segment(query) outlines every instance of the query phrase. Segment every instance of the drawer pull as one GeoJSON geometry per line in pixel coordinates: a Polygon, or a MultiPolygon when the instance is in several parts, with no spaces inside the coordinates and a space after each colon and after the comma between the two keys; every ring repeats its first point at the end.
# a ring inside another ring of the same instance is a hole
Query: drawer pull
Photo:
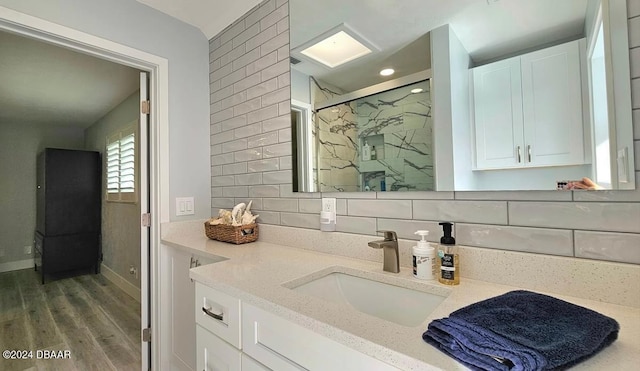
{"type": "Polygon", "coordinates": [[[209,308],[202,307],[203,312],[207,315],[217,320],[222,321],[223,321],[223,317],[224,313],[218,314],[211,312],[209,308]]]}

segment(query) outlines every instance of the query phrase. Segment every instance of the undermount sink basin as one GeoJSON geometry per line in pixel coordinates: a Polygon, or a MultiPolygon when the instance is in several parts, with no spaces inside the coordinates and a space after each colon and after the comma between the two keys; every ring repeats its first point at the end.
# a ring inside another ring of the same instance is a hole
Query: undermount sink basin
{"type": "Polygon", "coordinates": [[[288,287],[292,290],[332,302],[348,305],[361,312],[405,326],[414,327],[424,322],[427,317],[448,295],[448,291],[441,290],[439,294],[426,292],[379,282],[374,279],[357,276],[341,272],[331,272],[320,277],[298,285],[288,287]]]}

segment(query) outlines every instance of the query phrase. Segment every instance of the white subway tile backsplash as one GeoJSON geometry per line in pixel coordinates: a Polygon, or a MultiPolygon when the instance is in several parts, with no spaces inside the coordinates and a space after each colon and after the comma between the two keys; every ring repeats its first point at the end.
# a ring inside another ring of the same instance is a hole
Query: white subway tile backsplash
{"type": "Polygon", "coordinates": [[[640,203],[608,203],[586,202],[509,202],[509,225],[555,228],[627,232],[640,233],[640,203]]]}
{"type": "Polygon", "coordinates": [[[235,37],[245,30],[245,23],[243,19],[239,19],[233,22],[220,36],[221,42],[223,44],[230,42],[235,37]]]}
{"type": "Polygon", "coordinates": [[[640,1],[634,0],[627,0],[627,14],[628,18],[632,18],[635,17],[640,16],[640,1]]]}
{"type": "MultiPolygon", "coordinates": [[[[286,156],[290,156],[292,152],[291,143],[281,143],[279,144],[271,145],[263,147],[263,157],[266,158],[286,156]]],[[[291,179],[288,180],[291,182],[291,179]]]]}
{"type": "Polygon", "coordinates": [[[226,154],[215,155],[211,157],[211,163],[214,165],[219,165],[230,164],[235,162],[234,155],[233,153],[224,153],[226,154]]]}
{"type": "Polygon", "coordinates": [[[260,123],[256,123],[254,124],[248,125],[234,130],[234,137],[237,138],[244,138],[254,136],[260,134],[262,131],[262,124],[260,123]]]}
{"type": "Polygon", "coordinates": [[[232,42],[229,41],[225,41],[218,47],[210,51],[210,60],[214,60],[218,59],[232,50],[233,48],[232,42]]]}
{"type": "Polygon", "coordinates": [[[247,118],[249,124],[255,123],[261,121],[273,118],[278,116],[278,109],[277,105],[271,105],[273,106],[268,106],[258,110],[248,113],[247,118]]]}
{"type": "MultiPolygon", "coordinates": [[[[278,34],[283,32],[287,30],[289,30],[289,18],[288,16],[284,18],[277,22],[277,32],[278,34]]],[[[288,52],[289,47],[288,43],[286,46],[288,52]]]]}
{"type": "Polygon", "coordinates": [[[256,186],[249,186],[249,197],[279,197],[279,187],[276,185],[260,185],[256,186]]]}
{"type": "Polygon", "coordinates": [[[248,147],[250,148],[269,145],[278,143],[278,137],[277,132],[267,132],[248,138],[248,147]]]}
{"type": "Polygon", "coordinates": [[[234,207],[235,203],[233,198],[212,198],[212,205],[211,203],[212,209],[212,215],[217,215],[218,213],[218,209],[222,208],[229,209],[234,207]],[[215,210],[215,214],[213,214],[213,213],[214,208],[215,210]]]}
{"type": "Polygon", "coordinates": [[[411,219],[412,217],[412,205],[410,200],[372,200],[350,199],[347,202],[347,210],[349,216],[364,216],[373,217],[411,219]]]}
{"type": "MultiPolygon", "coordinates": [[[[272,12],[264,17],[259,21],[261,29],[265,29],[276,24],[280,20],[288,16],[288,4],[280,6],[272,12]]],[[[288,45],[288,37],[286,42],[288,45]]]]}
{"type": "Polygon", "coordinates": [[[630,49],[637,47],[640,47],[640,17],[635,17],[628,20],[628,27],[629,45],[630,49]]]}
{"type": "Polygon", "coordinates": [[[238,68],[234,68],[232,62],[233,62],[244,55],[245,55],[245,46],[241,44],[237,46],[233,45],[234,47],[230,52],[224,55],[220,58],[220,64],[221,66],[230,65],[232,66],[232,70],[234,71],[238,68]]]}
{"type": "Polygon", "coordinates": [[[237,92],[245,90],[260,83],[261,83],[261,77],[259,73],[255,73],[237,82],[233,85],[233,88],[234,92],[237,92]]]}
{"type": "Polygon", "coordinates": [[[263,44],[277,35],[277,31],[276,24],[272,26],[267,28],[263,30],[257,35],[251,38],[245,42],[246,48],[248,52],[253,49],[258,48],[263,44]]]}
{"type": "MultiPolygon", "coordinates": [[[[376,218],[372,217],[358,217],[344,216],[338,215],[336,219],[336,231],[339,232],[355,233],[359,234],[376,235],[377,227],[376,218]]],[[[367,246],[363,246],[363,248],[368,248],[367,246]]],[[[317,217],[319,218],[319,214],[317,217]]]]}
{"type": "Polygon", "coordinates": [[[636,78],[640,77],[640,48],[635,48],[630,50],[630,70],[631,76],[632,78],[636,78]]]}
{"type": "Polygon", "coordinates": [[[249,26],[259,22],[263,18],[276,9],[276,3],[273,1],[264,1],[257,7],[251,10],[244,18],[245,24],[249,26]]]}
{"type": "Polygon", "coordinates": [[[245,71],[245,69],[239,69],[239,70],[232,72],[232,73],[225,76],[220,79],[221,86],[228,86],[240,81],[244,79],[247,75],[245,71]]]}
{"type": "Polygon", "coordinates": [[[211,197],[214,198],[219,198],[223,197],[223,187],[211,187],[211,197]]]}
{"type": "Polygon", "coordinates": [[[413,200],[413,218],[421,220],[431,220],[472,223],[499,224],[507,224],[507,201],[443,201],[413,200]]]}
{"type": "Polygon", "coordinates": [[[636,109],[634,110],[633,111],[633,127],[634,139],[636,140],[640,140],[640,109],[636,109]]]}
{"type": "Polygon", "coordinates": [[[273,171],[280,170],[279,160],[276,158],[269,159],[265,159],[256,161],[249,161],[247,165],[249,170],[247,171],[252,172],[273,171]]]}
{"type": "Polygon", "coordinates": [[[289,71],[289,64],[290,64],[289,60],[281,60],[275,64],[266,68],[261,71],[261,81],[265,81],[278,76],[279,75],[285,73],[289,71]]]}
{"type": "MultiPolygon", "coordinates": [[[[289,32],[283,32],[278,35],[260,46],[260,52],[263,56],[271,53],[276,51],[276,58],[277,56],[277,50],[283,46],[288,45],[289,39],[289,32]]],[[[277,33],[277,25],[276,28],[277,33]]]]}
{"type": "Polygon", "coordinates": [[[287,142],[291,143],[292,139],[291,134],[291,129],[287,128],[288,129],[282,129],[278,131],[278,138],[279,142],[287,142]]]}
{"type": "Polygon", "coordinates": [[[302,213],[316,213],[319,219],[319,214],[321,210],[321,200],[319,199],[300,199],[299,202],[299,211],[302,213]]]}
{"type": "Polygon", "coordinates": [[[218,145],[214,145],[210,146],[211,155],[218,155],[222,153],[222,145],[220,144],[216,144],[218,145]]]}
{"type": "Polygon", "coordinates": [[[233,38],[232,40],[234,47],[236,47],[242,45],[249,39],[255,36],[260,32],[260,28],[258,24],[254,24],[252,25],[248,25],[248,27],[243,31],[233,38]]]}
{"type": "Polygon", "coordinates": [[[287,73],[282,74],[277,77],[278,85],[278,87],[281,87],[290,86],[290,72],[285,72],[287,73]]]}
{"type": "Polygon", "coordinates": [[[280,168],[280,169],[285,170],[293,169],[292,168],[292,156],[284,156],[279,158],[280,168]]]}
{"type": "Polygon", "coordinates": [[[285,116],[281,116],[263,121],[263,131],[266,132],[278,130],[286,128],[290,128],[291,124],[291,118],[289,114],[285,116]]]}
{"type": "Polygon", "coordinates": [[[246,74],[251,75],[255,73],[258,73],[265,68],[274,65],[278,60],[276,51],[268,54],[260,54],[260,48],[254,50],[262,57],[251,63],[246,66],[246,74]]]}
{"type": "Polygon", "coordinates": [[[267,198],[263,198],[263,206],[264,210],[273,211],[298,212],[298,199],[267,198]]]}
{"type": "Polygon", "coordinates": [[[279,115],[283,115],[290,114],[291,109],[290,106],[290,101],[286,100],[288,101],[284,101],[278,104],[278,109],[279,115]]]}
{"type": "Polygon", "coordinates": [[[221,165],[217,165],[215,166],[211,166],[211,175],[214,176],[218,176],[222,175],[222,167],[221,165]]]}
{"type": "Polygon", "coordinates": [[[315,214],[293,213],[282,212],[280,215],[281,225],[303,228],[319,229],[320,223],[319,219],[319,215],[315,214]]]}
{"type": "Polygon", "coordinates": [[[282,171],[263,172],[263,182],[266,184],[290,184],[291,180],[292,174],[291,170],[280,170],[282,171]]]}
{"type": "Polygon", "coordinates": [[[212,103],[215,102],[219,101],[225,98],[229,97],[234,94],[234,91],[233,86],[226,86],[228,87],[221,88],[214,90],[212,88],[212,91],[210,99],[212,103]]]}
{"type": "MultiPolygon", "coordinates": [[[[340,198],[336,199],[336,213],[339,215],[347,215],[347,200],[345,199],[338,199],[340,198]]],[[[320,194],[319,197],[329,197],[324,194],[320,194]]]]}
{"type": "Polygon", "coordinates": [[[234,116],[238,116],[258,109],[261,108],[261,97],[257,97],[233,107],[234,112],[234,116]]]}
{"type": "Polygon", "coordinates": [[[285,59],[288,59],[290,55],[288,45],[285,45],[278,49],[277,52],[278,61],[285,59]]]}
{"type": "Polygon", "coordinates": [[[243,150],[247,148],[247,140],[245,139],[238,139],[240,140],[236,140],[228,142],[222,143],[222,152],[225,153],[243,150]]]}
{"type": "MultiPolygon", "coordinates": [[[[640,109],[640,78],[636,78],[636,79],[631,80],[631,86],[632,104],[632,108],[635,109],[640,109]]],[[[640,29],[638,31],[640,34],[640,29]]]]}
{"type": "Polygon", "coordinates": [[[247,99],[251,99],[257,97],[262,96],[270,92],[275,91],[278,87],[278,82],[276,78],[272,79],[264,82],[254,86],[246,90],[247,99]]]}
{"type": "Polygon", "coordinates": [[[284,101],[288,101],[290,98],[290,87],[286,87],[277,90],[267,95],[262,97],[262,102],[263,106],[266,106],[278,103],[284,101]]]}
{"type": "Polygon", "coordinates": [[[257,160],[262,158],[262,153],[260,149],[258,148],[254,148],[236,152],[234,154],[234,158],[235,162],[240,162],[257,160]]]}
{"type": "Polygon", "coordinates": [[[271,224],[280,225],[280,213],[278,212],[267,211],[260,209],[262,210],[256,210],[253,215],[260,215],[257,219],[258,223],[271,224]]]}
{"type": "Polygon", "coordinates": [[[221,67],[216,70],[213,70],[210,74],[209,79],[210,77],[210,81],[214,81],[219,80],[223,77],[228,75],[233,72],[232,65],[231,63],[227,64],[221,64],[221,67]]]}
{"type": "Polygon", "coordinates": [[[247,124],[247,120],[246,115],[239,115],[241,116],[236,116],[227,120],[223,121],[221,124],[222,131],[229,131],[235,129],[240,128],[246,125],[247,124]]]}
{"type": "Polygon", "coordinates": [[[376,199],[376,192],[323,192],[322,197],[342,198],[351,199],[376,199]]]}
{"type": "Polygon", "coordinates": [[[235,184],[238,185],[248,185],[250,186],[262,184],[262,174],[260,173],[252,173],[254,174],[249,173],[251,174],[243,174],[235,175],[235,184]]]}
{"type": "Polygon", "coordinates": [[[613,261],[634,264],[640,264],[640,234],[600,232],[586,231],[575,231],[575,256],[583,258],[613,261]]]}
{"type": "Polygon", "coordinates": [[[230,108],[217,112],[213,113],[210,115],[211,121],[211,123],[218,123],[229,119],[233,117],[233,110],[234,109],[230,108]]]}
{"type": "Polygon", "coordinates": [[[247,164],[248,163],[245,162],[241,163],[237,163],[225,165],[223,165],[223,174],[226,175],[231,175],[238,174],[247,173],[247,164]]]}
{"type": "Polygon", "coordinates": [[[456,242],[461,245],[483,247],[526,252],[566,256],[573,256],[573,240],[572,232],[568,230],[537,228],[469,224],[459,223],[455,225],[455,232],[456,242]]]}
{"type": "Polygon", "coordinates": [[[248,187],[246,186],[236,186],[238,185],[231,187],[223,187],[223,197],[248,197],[248,187]]]}
{"type": "Polygon", "coordinates": [[[398,238],[418,241],[421,238],[414,233],[419,230],[425,230],[429,231],[427,238],[428,241],[435,242],[439,242],[440,238],[442,235],[442,228],[437,222],[425,221],[390,219],[378,218],[378,230],[391,230],[396,232],[398,238]]]}

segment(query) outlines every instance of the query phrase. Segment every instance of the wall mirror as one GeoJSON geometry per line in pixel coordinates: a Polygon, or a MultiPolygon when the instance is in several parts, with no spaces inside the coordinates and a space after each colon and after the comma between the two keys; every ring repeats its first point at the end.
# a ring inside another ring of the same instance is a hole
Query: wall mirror
{"type": "Polygon", "coordinates": [[[626,0],[463,0],[452,2],[432,0],[374,0],[365,2],[353,0],[290,0],[291,95],[294,175],[294,192],[317,192],[513,190],[553,190],[562,188],[635,189],[635,184],[626,0]],[[465,73],[456,75],[452,94],[459,94],[464,104],[455,108],[466,112],[466,118],[453,127],[434,115],[435,105],[443,102],[442,90],[434,89],[434,80],[455,78],[438,75],[434,58],[452,58],[453,51],[434,38],[434,30],[446,27],[465,55],[465,73]],[[434,133],[449,131],[454,153],[445,153],[434,133]],[[434,171],[440,166],[451,166],[451,171],[434,171]],[[581,179],[586,178],[594,183],[587,186],[581,179]]]}

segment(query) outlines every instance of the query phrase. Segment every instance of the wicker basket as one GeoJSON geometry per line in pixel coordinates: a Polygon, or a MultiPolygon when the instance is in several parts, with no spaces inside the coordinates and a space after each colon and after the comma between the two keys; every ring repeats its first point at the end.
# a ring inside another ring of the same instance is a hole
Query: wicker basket
{"type": "Polygon", "coordinates": [[[239,226],[225,225],[222,224],[218,225],[211,225],[208,220],[204,223],[205,229],[205,233],[208,238],[214,240],[236,244],[242,244],[256,241],[258,238],[259,231],[257,223],[239,226]]]}

